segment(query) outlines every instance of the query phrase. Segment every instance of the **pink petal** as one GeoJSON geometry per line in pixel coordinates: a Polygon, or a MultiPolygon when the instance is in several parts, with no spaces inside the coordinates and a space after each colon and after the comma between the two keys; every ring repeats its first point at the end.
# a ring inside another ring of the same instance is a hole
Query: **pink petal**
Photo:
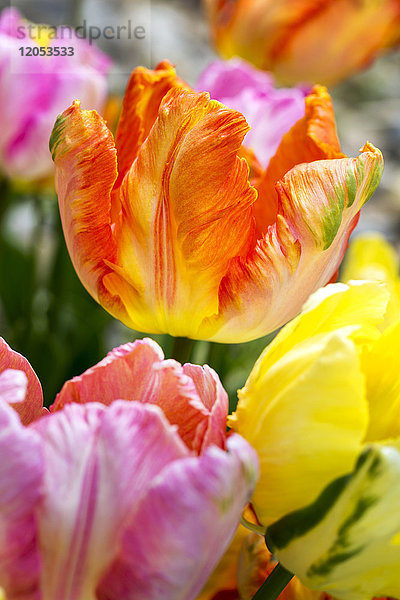
{"type": "Polygon", "coordinates": [[[72,402],[83,403],[96,401],[108,405],[116,399],[133,400],[160,406],[171,424],[176,424],[180,435],[190,449],[200,452],[208,444],[212,442],[224,448],[226,425],[226,419],[228,412],[228,398],[215,372],[208,367],[203,368],[192,365],[182,366],[174,360],[164,360],[161,348],[150,338],[123,345],[110,352],[105,359],[79,376],[65,383],[51,410],[55,411],[72,402]]]}
{"type": "Polygon", "coordinates": [[[123,536],[121,553],[98,588],[98,600],[190,600],[195,598],[226,548],[236,529],[243,509],[250,497],[257,475],[257,460],[255,452],[240,436],[235,435],[228,438],[228,453],[214,446],[209,447],[201,457],[191,457],[172,463],[162,472],[141,502],[140,507],[123,536]]]}
{"type": "Polygon", "coordinates": [[[25,401],[21,402],[18,399],[13,407],[18,413],[23,424],[26,425],[38,418],[48,410],[43,407],[43,396],[40,382],[27,359],[17,352],[12,350],[4,340],[0,337],[0,373],[7,369],[14,369],[22,371],[26,374],[28,382],[25,401]]]}
{"type": "Polygon", "coordinates": [[[9,403],[7,404],[22,402],[25,400],[28,382],[26,374],[22,371],[14,369],[5,369],[0,375],[0,400],[9,403]]]}
{"type": "Polygon", "coordinates": [[[43,470],[43,459],[40,446],[40,440],[35,433],[23,426],[14,410],[6,403],[0,400],[0,570],[0,588],[4,589],[8,600],[40,600],[39,587],[40,565],[37,543],[37,529],[34,513],[40,499],[41,485],[43,470]]]}
{"type": "Polygon", "coordinates": [[[229,401],[228,396],[220,381],[216,372],[207,365],[203,367],[187,363],[183,367],[184,373],[191,378],[194,383],[196,390],[204,405],[208,409],[209,418],[201,423],[198,427],[193,447],[200,453],[209,445],[214,444],[225,449],[226,437],[226,425],[229,408],[229,401]]]}
{"type": "Polygon", "coordinates": [[[257,69],[245,61],[238,58],[227,60],[216,60],[210,63],[200,76],[196,87],[200,91],[208,91],[211,97],[236,110],[243,114],[251,128],[244,140],[244,146],[252,148],[261,164],[266,167],[277,149],[283,136],[304,114],[305,108],[304,104],[305,90],[298,87],[290,88],[276,88],[271,74],[257,69]]]}
{"type": "Polygon", "coordinates": [[[153,481],[170,462],[188,455],[188,450],[157,407],[118,401],[108,408],[94,402],[83,406],[74,404],[35,423],[34,428],[42,437],[45,462],[44,501],[38,514],[43,566],[42,586],[44,600],[90,600],[95,598],[94,591],[100,577],[116,555],[121,534],[128,518],[133,512],[153,481]]]}

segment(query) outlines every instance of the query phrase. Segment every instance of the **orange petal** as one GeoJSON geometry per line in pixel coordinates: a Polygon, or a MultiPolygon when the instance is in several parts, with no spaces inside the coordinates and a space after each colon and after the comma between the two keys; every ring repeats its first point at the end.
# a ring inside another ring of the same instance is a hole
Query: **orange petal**
{"type": "MultiPolygon", "coordinates": [[[[112,135],[102,118],[94,111],[81,111],[79,102],[75,101],[72,106],[58,117],[51,136],[50,145],[55,165],[56,188],[58,193],[60,212],[65,238],[71,259],[78,275],[88,291],[98,302],[102,302],[111,312],[114,305],[119,304],[118,299],[113,299],[105,292],[102,281],[104,276],[110,271],[104,260],[114,261],[116,246],[112,235],[111,214],[111,192],[117,176],[117,167],[116,152],[112,135]]],[[[121,304],[118,308],[119,314],[125,310],[121,304]]]]}
{"type": "Polygon", "coordinates": [[[214,41],[221,54],[226,58],[241,56],[261,69],[272,71],[281,82],[292,85],[299,82],[312,84],[318,82],[328,85],[336,83],[365,66],[381,52],[398,44],[400,35],[400,5],[398,0],[381,0],[358,2],[347,0],[282,0],[278,2],[271,0],[205,0],[214,41]]]}
{"type": "Polygon", "coordinates": [[[400,33],[400,5],[398,0],[376,0],[372,2],[352,2],[348,0],[337,0],[316,3],[316,7],[301,18],[295,20],[285,29],[281,29],[269,52],[268,58],[264,64],[264,68],[271,68],[280,81],[292,84],[296,82],[319,82],[331,86],[339,82],[369,64],[378,54],[386,49],[398,44],[400,33]]]}
{"type": "Polygon", "coordinates": [[[269,226],[275,222],[278,211],[278,195],[275,189],[276,183],[291,169],[297,164],[326,159],[341,158],[345,156],[340,149],[340,145],[337,135],[334,113],[331,99],[326,89],[320,86],[315,86],[314,90],[305,98],[305,116],[299,120],[283,138],[275,154],[271,159],[269,165],[257,186],[259,196],[254,206],[254,211],[259,235],[264,234],[269,226]]]}
{"type": "Polygon", "coordinates": [[[118,186],[136,158],[141,145],[146,138],[157,117],[160,105],[163,98],[170,89],[190,89],[182,80],[178,78],[172,65],[167,61],[163,61],[153,70],[149,70],[143,67],[137,67],[132,73],[125,92],[121,114],[116,134],[116,144],[118,159],[118,179],[115,186],[118,186]]]}
{"type": "Polygon", "coordinates": [[[236,156],[248,127],[243,116],[215,101],[210,101],[208,95],[176,90],[171,90],[163,100],[158,117],[131,168],[120,187],[121,217],[115,229],[115,236],[118,241],[118,254],[113,273],[103,280],[111,294],[119,294],[124,301],[130,317],[125,323],[138,330],[198,337],[202,320],[218,311],[218,287],[231,259],[236,256],[245,256],[254,241],[254,226],[251,206],[256,197],[256,191],[248,184],[248,165],[236,156]]]}
{"type": "Polygon", "coordinates": [[[372,194],[379,182],[382,173],[383,163],[381,153],[368,143],[357,159],[342,159],[319,161],[299,165],[290,171],[277,186],[279,198],[277,222],[269,227],[263,239],[259,240],[253,252],[245,259],[236,259],[232,261],[229,273],[222,282],[220,292],[221,311],[219,315],[209,323],[214,328],[217,320],[221,328],[211,339],[224,342],[245,341],[256,338],[280,326],[292,318],[311,293],[327,282],[337,270],[343,256],[349,236],[355,225],[360,209],[372,194]]]}

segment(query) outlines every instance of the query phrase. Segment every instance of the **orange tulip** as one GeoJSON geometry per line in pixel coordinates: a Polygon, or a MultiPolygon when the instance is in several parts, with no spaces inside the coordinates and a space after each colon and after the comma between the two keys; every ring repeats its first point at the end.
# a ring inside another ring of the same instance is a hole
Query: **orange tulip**
{"type": "Polygon", "coordinates": [[[51,138],[61,216],[67,245],[76,270],[86,288],[109,312],[135,330],[225,342],[241,342],[254,339],[276,329],[295,315],[311,293],[334,277],[362,206],[377,187],[382,171],[382,155],[368,143],[357,159],[343,156],[336,134],[331,101],[325,89],[318,87],[306,98],[305,114],[283,138],[277,152],[263,172],[251,151],[240,146],[248,128],[243,115],[209,99],[208,93],[196,93],[177,77],[169,63],[161,63],[154,72],[140,67],[133,72],[126,92],[115,141],[105,123],[95,111],[82,111],[77,101],[57,119],[51,138]],[[249,183],[249,165],[253,184],[249,183]]]}
{"type": "Polygon", "coordinates": [[[225,59],[236,55],[241,56],[256,66],[273,72],[278,79],[287,84],[317,82],[332,86],[368,65],[376,56],[400,43],[400,1],[395,0],[282,0],[278,2],[270,0],[205,0],[214,43],[225,59]]]}

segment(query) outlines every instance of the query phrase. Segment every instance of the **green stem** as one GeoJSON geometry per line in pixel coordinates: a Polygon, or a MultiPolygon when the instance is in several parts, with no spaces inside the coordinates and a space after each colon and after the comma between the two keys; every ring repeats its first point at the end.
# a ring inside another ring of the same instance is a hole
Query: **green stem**
{"type": "Polygon", "coordinates": [[[183,337],[176,337],[174,340],[172,352],[172,358],[183,364],[189,361],[192,354],[192,352],[195,342],[195,340],[183,337]]]}
{"type": "Polygon", "coordinates": [[[253,600],[275,600],[288,584],[294,575],[287,570],[279,563],[269,575],[266,580],[253,597],[253,600]]]}

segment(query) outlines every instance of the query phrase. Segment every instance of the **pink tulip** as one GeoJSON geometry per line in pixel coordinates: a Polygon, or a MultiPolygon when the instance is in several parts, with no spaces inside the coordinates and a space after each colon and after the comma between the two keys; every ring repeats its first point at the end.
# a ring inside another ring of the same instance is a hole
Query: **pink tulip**
{"type": "MultiPolygon", "coordinates": [[[[111,64],[109,59],[97,49],[74,35],[72,39],[61,39],[61,33],[48,39],[32,39],[29,34],[29,23],[25,21],[15,8],[3,9],[0,19],[0,171],[9,177],[28,181],[44,178],[52,174],[53,168],[50,152],[48,148],[48,140],[56,117],[68,104],[77,98],[88,108],[103,109],[107,91],[106,74],[111,64]],[[39,48],[71,47],[75,53],[71,56],[21,56],[21,47],[26,55],[26,47],[39,48]]],[[[31,31],[35,33],[39,31],[37,27],[31,31]]],[[[42,31],[46,31],[44,25],[42,31]]]]}
{"type": "Polygon", "coordinates": [[[257,69],[242,59],[235,58],[228,61],[216,60],[209,64],[200,76],[196,86],[199,91],[208,91],[212,98],[243,114],[251,128],[244,138],[243,144],[252,150],[263,167],[267,167],[270,160],[276,152],[284,134],[288,132],[305,113],[305,99],[307,91],[305,87],[283,88],[276,88],[272,74],[257,69]]]}
{"type": "Polygon", "coordinates": [[[13,408],[21,399],[25,376],[19,370],[5,369],[0,361],[0,488],[0,585],[9,600],[188,600],[196,597],[233,536],[242,511],[252,492],[257,474],[257,460],[254,451],[239,435],[225,436],[226,396],[217,376],[211,369],[165,361],[158,346],[150,340],[142,340],[114,350],[100,363],[66,384],[58,397],[51,413],[24,427],[13,408]]]}

